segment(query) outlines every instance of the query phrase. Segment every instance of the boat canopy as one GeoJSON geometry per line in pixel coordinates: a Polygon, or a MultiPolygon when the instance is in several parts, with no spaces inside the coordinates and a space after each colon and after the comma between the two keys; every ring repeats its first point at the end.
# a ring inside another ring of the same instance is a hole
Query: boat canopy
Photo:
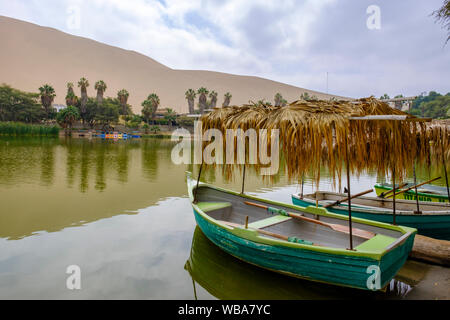
{"type": "MultiPolygon", "coordinates": [[[[203,131],[210,129],[220,129],[227,140],[226,129],[254,129],[259,132],[263,129],[267,129],[267,136],[262,135],[267,141],[268,149],[272,144],[271,130],[279,129],[279,139],[288,176],[299,181],[307,174],[314,174],[317,184],[320,178],[320,169],[324,167],[328,169],[332,178],[340,180],[346,157],[346,150],[349,150],[349,161],[351,173],[359,173],[369,170],[385,175],[395,166],[399,178],[403,178],[407,172],[411,170],[415,160],[419,163],[442,163],[443,158],[450,158],[450,130],[446,127],[427,124],[431,119],[419,118],[390,107],[387,103],[372,97],[348,101],[326,100],[316,100],[312,101],[298,100],[284,107],[274,107],[270,105],[254,104],[216,108],[201,117],[203,131]]],[[[255,167],[265,167],[259,161],[255,167]]],[[[231,173],[233,169],[226,172],[231,173]]]]}

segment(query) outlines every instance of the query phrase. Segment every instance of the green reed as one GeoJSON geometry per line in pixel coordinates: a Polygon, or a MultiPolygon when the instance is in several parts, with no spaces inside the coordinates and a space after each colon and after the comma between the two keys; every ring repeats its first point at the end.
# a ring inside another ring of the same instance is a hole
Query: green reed
{"type": "Polygon", "coordinates": [[[18,122],[0,122],[0,135],[19,136],[54,136],[59,134],[60,127],[54,125],[49,125],[29,124],[18,122]]]}

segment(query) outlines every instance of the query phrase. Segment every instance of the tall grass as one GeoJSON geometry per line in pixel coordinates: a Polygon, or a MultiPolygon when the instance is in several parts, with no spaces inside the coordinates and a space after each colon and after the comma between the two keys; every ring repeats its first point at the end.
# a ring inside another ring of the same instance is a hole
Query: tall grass
{"type": "Polygon", "coordinates": [[[50,126],[33,124],[29,124],[17,122],[0,122],[0,135],[19,136],[53,136],[58,135],[60,128],[55,125],[50,126]]]}

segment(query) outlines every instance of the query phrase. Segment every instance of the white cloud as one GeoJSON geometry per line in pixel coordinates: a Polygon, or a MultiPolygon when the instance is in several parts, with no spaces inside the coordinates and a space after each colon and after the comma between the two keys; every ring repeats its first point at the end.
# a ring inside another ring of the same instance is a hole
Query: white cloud
{"type": "Polygon", "coordinates": [[[361,96],[372,94],[391,93],[415,94],[425,90],[448,90],[450,72],[441,67],[449,64],[448,48],[442,48],[446,33],[435,25],[429,14],[440,5],[440,0],[432,0],[428,2],[412,1],[417,5],[408,5],[409,15],[403,16],[406,3],[383,2],[381,6],[382,14],[382,27],[378,34],[368,32],[365,26],[366,8],[370,1],[352,2],[348,1],[324,0],[286,1],[252,0],[241,1],[197,0],[190,1],[180,0],[151,1],[143,0],[69,0],[57,1],[17,0],[0,3],[0,13],[9,16],[52,27],[113,45],[143,53],[172,68],[179,69],[201,69],[260,76],[315,90],[326,91],[326,71],[330,72],[330,92],[342,95],[361,96]],[[80,7],[81,23],[79,31],[67,29],[67,9],[70,5],[80,7]],[[435,36],[441,32],[443,37],[435,36]]]}

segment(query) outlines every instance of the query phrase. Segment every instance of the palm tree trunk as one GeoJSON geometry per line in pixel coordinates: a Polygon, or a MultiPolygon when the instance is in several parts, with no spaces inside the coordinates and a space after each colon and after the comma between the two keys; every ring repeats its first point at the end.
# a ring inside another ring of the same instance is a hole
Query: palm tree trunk
{"type": "Polygon", "coordinates": [[[103,94],[102,92],[98,92],[97,95],[97,103],[100,105],[102,105],[103,101],[103,94]]]}
{"type": "Polygon", "coordinates": [[[202,94],[201,94],[199,98],[199,103],[200,113],[203,114],[205,109],[206,109],[206,95],[202,94]]]}
{"type": "Polygon", "coordinates": [[[189,113],[192,114],[194,113],[194,99],[188,99],[189,113]]]}
{"type": "Polygon", "coordinates": [[[230,98],[226,97],[228,98],[225,98],[225,99],[222,106],[225,107],[229,106],[230,102],[230,98]]]}

